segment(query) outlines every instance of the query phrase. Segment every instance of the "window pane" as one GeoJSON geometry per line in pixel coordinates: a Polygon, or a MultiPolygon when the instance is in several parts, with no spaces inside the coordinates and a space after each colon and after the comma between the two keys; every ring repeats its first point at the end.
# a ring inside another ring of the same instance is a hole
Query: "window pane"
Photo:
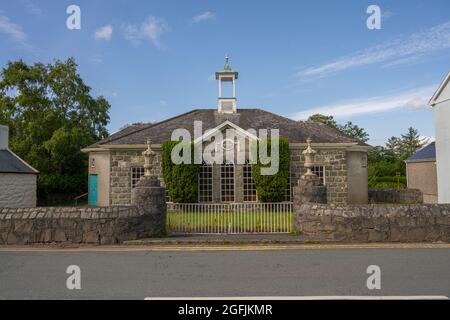
{"type": "Polygon", "coordinates": [[[315,174],[319,177],[321,185],[325,185],[325,170],[323,166],[314,166],[312,170],[314,174],[315,174]]]}
{"type": "Polygon", "coordinates": [[[244,201],[247,202],[255,202],[257,201],[256,190],[252,175],[252,166],[247,164],[243,166],[243,181],[244,201]]]}
{"type": "Polygon", "coordinates": [[[143,167],[132,167],[131,170],[131,187],[134,188],[139,181],[142,176],[144,176],[144,174],[145,172],[143,167]]]}
{"type": "Polygon", "coordinates": [[[213,173],[212,168],[214,168],[210,165],[202,165],[201,167],[200,165],[199,176],[199,202],[212,202],[213,200],[213,173]]]}
{"type": "Polygon", "coordinates": [[[222,165],[221,168],[221,198],[222,202],[233,202],[234,200],[234,166],[232,165],[222,165]]]}

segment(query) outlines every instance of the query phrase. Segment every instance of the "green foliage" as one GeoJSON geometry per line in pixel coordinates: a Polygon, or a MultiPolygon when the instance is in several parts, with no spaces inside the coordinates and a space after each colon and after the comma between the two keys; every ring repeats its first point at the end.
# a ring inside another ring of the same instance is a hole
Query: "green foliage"
{"type": "MultiPolygon", "coordinates": [[[[252,166],[253,177],[255,184],[259,200],[263,202],[282,202],[284,199],[285,192],[288,182],[290,170],[290,154],[289,143],[286,138],[279,138],[279,171],[274,175],[261,175],[261,168],[266,167],[270,167],[270,164],[264,165],[260,162],[260,157],[258,154],[258,163],[252,166]]],[[[272,142],[269,138],[266,142],[269,155],[271,155],[271,146],[272,142]]]]}
{"type": "MultiPolygon", "coordinates": [[[[404,161],[409,157],[416,152],[426,144],[420,137],[416,129],[409,127],[407,132],[399,137],[390,137],[384,146],[378,146],[371,148],[368,153],[368,166],[369,188],[398,188],[397,178],[397,174],[400,174],[400,187],[405,188],[407,184],[406,179],[406,166],[404,161]]],[[[350,136],[364,142],[368,142],[369,136],[366,131],[349,121],[344,125],[340,125],[335,121],[333,116],[328,116],[316,114],[309,117],[308,121],[319,122],[350,136]]]]}
{"type": "Polygon", "coordinates": [[[369,164],[368,172],[369,176],[369,187],[374,188],[397,188],[398,186],[396,174],[400,174],[400,187],[404,189],[407,185],[406,178],[406,165],[404,161],[413,154],[425,145],[425,141],[421,140],[417,130],[411,127],[410,126],[405,134],[402,134],[401,137],[392,137],[388,139],[385,147],[379,146],[372,148],[369,152],[368,162],[369,164]]]}
{"type": "Polygon", "coordinates": [[[194,147],[193,143],[189,143],[189,147],[191,148],[191,164],[174,164],[172,161],[171,156],[173,148],[180,143],[185,143],[187,142],[173,141],[165,141],[162,146],[162,167],[164,180],[169,194],[170,200],[177,203],[196,203],[198,200],[198,180],[199,166],[194,164],[194,151],[193,153],[194,147]]]}
{"type": "Polygon", "coordinates": [[[350,121],[343,125],[337,123],[332,115],[327,116],[320,114],[314,114],[308,118],[308,122],[316,122],[325,124],[325,125],[338,131],[362,142],[367,142],[369,139],[369,134],[362,128],[354,124],[350,121]]]}
{"type": "Polygon", "coordinates": [[[338,129],[338,125],[333,116],[328,116],[320,114],[314,114],[309,117],[307,121],[312,122],[322,123],[329,127],[334,129],[338,129]]]}
{"type": "Polygon", "coordinates": [[[109,121],[108,113],[110,105],[103,97],[93,98],[90,93],[91,88],[86,85],[77,72],[77,65],[72,58],[65,61],[56,61],[52,64],[37,63],[29,65],[22,61],[9,62],[0,74],[0,123],[8,125],[10,129],[10,145],[12,150],[40,172],[38,183],[38,191],[39,197],[45,197],[54,191],[60,193],[71,192],[80,193],[86,191],[87,169],[87,156],[79,150],[107,136],[106,126],[109,121]]]}
{"type": "Polygon", "coordinates": [[[369,188],[380,189],[397,189],[398,187],[402,188],[406,188],[407,184],[406,177],[404,176],[397,177],[387,176],[375,177],[377,176],[372,176],[369,180],[369,188]]]}

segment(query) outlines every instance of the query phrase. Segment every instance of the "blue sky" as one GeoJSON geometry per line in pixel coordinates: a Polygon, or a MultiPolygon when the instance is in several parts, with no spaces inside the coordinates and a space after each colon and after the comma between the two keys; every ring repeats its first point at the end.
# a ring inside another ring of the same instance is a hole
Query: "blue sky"
{"type": "Polygon", "coordinates": [[[224,55],[229,53],[233,67],[241,73],[237,85],[238,107],[257,107],[296,119],[302,119],[315,112],[335,115],[339,122],[352,121],[369,131],[372,144],[383,144],[388,137],[401,134],[410,126],[417,128],[423,136],[434,136],[433,110],[425,104],[450,68],[450,4],[449,0],[417,1],[270,1],[240,0],[217,1],[197,0],[131,1],[127,0],[105,1],[3,0],[0,5],[0,66],[4,67],[8,60],[22,59],[30,63],[75,57],[80,73],[95,95],[104,95],[112,105],[109,129],[113,133],[125,124],[143,121],[158,121],[197,108],[216,108],[217,86],[211,75],[223,66],[224,55]],[[377,4],[382,9],[382,30],[369,30],[366,25],[367,6],[377,4]],[[66,9],[71,3],[81,7],[81,30],[68,30],[66,9]]]}

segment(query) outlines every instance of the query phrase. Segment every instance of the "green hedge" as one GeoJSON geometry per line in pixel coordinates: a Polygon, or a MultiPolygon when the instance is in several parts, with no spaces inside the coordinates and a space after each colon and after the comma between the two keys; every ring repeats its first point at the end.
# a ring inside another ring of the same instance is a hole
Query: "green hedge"
{"type": "MultiPolygon", "coordinates": [[[[199,165],[191,164],[181,164],[177,165],[172,163],[171,154],[174,147],[180,143],[185,143],[178,141],[166,141],[162,146],[162,164],[163,176],[168,192],[171,201],[179,203],[194,203],[198,201],[198,179],[199,165]]],[[[193,164],[193,143],[189,143],[191,148],[192,159],[193,164]]]]}
{"type": "MultiPolygon", "coordinates": [[[[274,175],[261,175],[261,168],[266,167],[270,167],[270,164],[266,165],[261,164],[259,154],[258,155],[258,163],[253,166],[252,172],[259,200],[263,202],[280,202],[284,201],[285,193],[289,179],[290,169],[290,154],[289,143],[286,138],[280,138],[279,143],[279,171],[274,175]]],[[[271,153],[271,139],[266,140],[269,156],[271,153]]]]}

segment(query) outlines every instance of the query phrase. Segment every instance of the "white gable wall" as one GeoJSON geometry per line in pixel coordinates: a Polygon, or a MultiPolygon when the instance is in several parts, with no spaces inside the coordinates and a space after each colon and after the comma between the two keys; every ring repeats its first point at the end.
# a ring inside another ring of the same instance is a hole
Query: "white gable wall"
{"type": "Polygon", "coordinates": [[[23,208],[36,207],[36,191],[37,175],[35,174],[0,173],[0,208],[23,208]]]}
{"type": "Polygon", "coordinates": [[[435,114],[436,138],[436,152],[437,168],[438,190],[438,200],[440,204],[450,203],[450,85],[448,82],[436,98],[434,102],[435,114]]]}

